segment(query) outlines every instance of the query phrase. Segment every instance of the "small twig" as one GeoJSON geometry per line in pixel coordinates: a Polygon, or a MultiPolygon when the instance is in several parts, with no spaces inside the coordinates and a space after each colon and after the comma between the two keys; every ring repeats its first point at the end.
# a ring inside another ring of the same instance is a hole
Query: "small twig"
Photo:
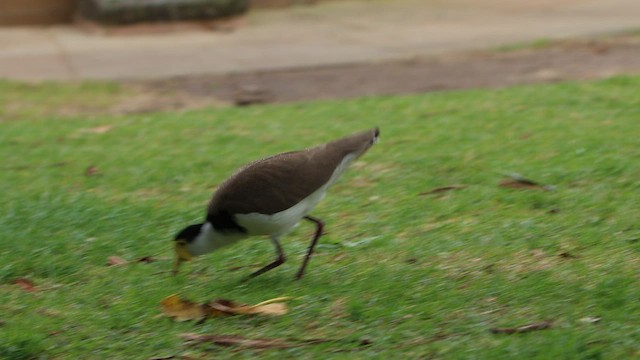
{"type": "Polygon", "coordinates": [[[260,266],[259,264],[249,264],[251,265],[247,265],[235,266],[227,268],[228,271],[236,271],[241,270],[247,268],[254,268],[260,266]]]}
{"type": "Polygon", "coordinates": [[[418,195],[420,196],[436,194],[454,190],[464,189],[468,186],[460,184],[454,184],[456,185],[451,185],[435,188],[431,190],[424,192],[419,193],[418,195]]]}
{"type": "Polygon", "coordinates": [[[506,174],[506,178],[500,181],[499,186],[504,188],[525,189],[534,189],[546,191],[554,191],[556,186],[550,185],[543,185],[536,181],[529,179],[525,177],[520,174],[514,173],[506,174]]]}
{"type": "Polygon", "coordinates": [[[538,323],[529,324],[518,327],[512,328],[493,328],[489,330],[494,334],[510,334],[523,333],[540,330],[549,329],[552,325],[552,321],[547,320],[542,322],[538,323]]]}
{"type": "MultiPolygon", "coordinates": [[[[329,343],[335,343],[344,342],[344,340],[319,338],[311,339],[301,339],[289,338],[285,339],[277,338],[257,338],[253,339],[235,335],[206,335],[186,333],[179,336],[187,342],[198,343],[209,343],[221,346],[237,346],[241,348],[247,348],[262,349],[275,348],[282,349],[329,343]]],[[[371,344],[370,340],[361,340],[356,342],[348,341],[351,343],[356,343],[360,346],[367,346],[371,344]]]]}
{"type": "Polygon", "coordinates": [[[182,360],[195,360],[196,358],[190,356],[184,355],[170,355],[168,356],[154,357],[147,359],[150,360],[171,360],[175,359],[182,360]]]}
{"type": "Polygon", "coordinates": [[[292,299],[292,297],[277,297],[279,298],[270,299],[262,302],[255,305],[253,305],[253,307],[257,307],[273,303],[278,302],[287,301],[292,299]]]}

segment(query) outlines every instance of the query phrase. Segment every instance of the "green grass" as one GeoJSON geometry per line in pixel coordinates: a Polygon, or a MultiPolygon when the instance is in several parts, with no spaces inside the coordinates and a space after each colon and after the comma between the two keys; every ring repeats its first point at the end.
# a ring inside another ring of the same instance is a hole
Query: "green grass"
{"type": "Polygon", "coordinates": [[[0,121],[9,121],[15,119],[43,118],[49,119],[53,116],[57,117],[72,116],[83,113],[99,113],[108,109],[115,103],[135,94],[133,90],[116,83],[102,82],[85,82],[62,84],[54,82],[45,82],[38,84],[8,82],[0,80],[0,121]]]}
{"type": "Polygon", "coordinates": [[[604,81],[519,87],[494,91],[472,91],[244,108],[209,109],[179,113],[80,117],[46,116],[53,103],[63,105],[82,97],[118,96],[118,89],[107,85],[90,85],[79,94],[65,85],[26,86],[12,83],[0,83],[0,251],[0,359],[71,358],[129,359],[178,354],[209,357],[402,358],[491,359],[502,358],[622,359],[640,356],[640,288],[637,269],[640,262],[640,166],[640,95],[640,77],[618,77],[604,81]],[[181,226],[200,220],[212,190],[241,164],[270,154],[311,145],[376,125],[381,126],[382,141],[360,160],[330,192],[313,214],[327,222],[327,231],[303,281],[292,282],[313,229],[305,222],[283,241],[290,262],[250,282],[239,283],[252,269],[230,270],[234,266],[265,264],[273,259],[272,244],[262,239],[249,240],[189,263],[178,278],[156,273],[171,269],[171,238],[181,226]],[[174,292],[197,302],[223,297],[252,304],[278,296],[293,296],[290,314],[276,318],[233,317],[207,320],[204,324],[178,323],[159,317],[159,301],[174,292]],[[242,335],[248,337],[336,338],[342,341],[294,349],[264,351],[184,346],[177,335],[186,332],[242,335]],[[558,188],[552,192],[499,188],[502,173],[516,172],[558,188]],[[516,335],[494,335],[490,328],[517,326],[552,319],[552,329],[516,335]],[[151,255],[168,260],[120,267],[106,267],[108,255],[132,259],[151,255]],[[451,184],[467,184],[467,188],[437,195],[419,196],[421,192],[451,184]],[[14,92],[33,107],[26,111],[7,110],[14,92]],[[19,276],[33,280],[40,291],[28,293],[12,283],[19,276]],[[84,176],[89,166],[98,168],[100,175],[84,176]],[[598,316],[602,321],[591,325],[580,319],[598,316]],[[109,132],[97,133],[86,130],[109,125],[109,132]],[[371,340],[369,347],[356,345],[361,338],[371,340]]]}

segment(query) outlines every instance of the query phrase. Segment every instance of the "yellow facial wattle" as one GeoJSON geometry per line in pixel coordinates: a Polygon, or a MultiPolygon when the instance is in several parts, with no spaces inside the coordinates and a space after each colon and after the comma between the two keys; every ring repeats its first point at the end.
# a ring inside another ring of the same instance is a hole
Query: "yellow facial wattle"
{"type": "Polygon", "coordinates": [[[186,247],[186,243],[182,241],[178,241],[175,245],[176,261],[174,265],[173,273],[176,274],[178,273],[181,263],[185,261],[190,261],[193,257],[193,256],[188,250],[186,247]]]}
{"type": "Polygon", "coordinates": [[[192,259],[193,257],[192,255],[186,247],[186,244],[183,242],[176,242],[175,247],[175,251],[178,258],[183,261],[188,261],[192,259]]]}

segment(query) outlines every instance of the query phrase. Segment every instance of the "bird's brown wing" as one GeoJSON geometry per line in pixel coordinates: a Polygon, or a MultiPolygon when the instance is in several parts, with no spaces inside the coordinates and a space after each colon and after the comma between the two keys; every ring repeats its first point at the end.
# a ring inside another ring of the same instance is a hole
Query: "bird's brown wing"
{"type": "Polygon", "coordinates": [[[379,133],[375,129],[355,134],[320,146],[305,150],[279,154],[250,164],[241,169],[227,180],[218,188],[209,205],[208,212],[208,217],[216,227],[239,228],[234,222],[231,214],[237,214],[258,213],[270,215],[287,209],[298,203],[329,181],[335,169],[347,155],[352,154],[359,156],[369,148],[379,133]]]}

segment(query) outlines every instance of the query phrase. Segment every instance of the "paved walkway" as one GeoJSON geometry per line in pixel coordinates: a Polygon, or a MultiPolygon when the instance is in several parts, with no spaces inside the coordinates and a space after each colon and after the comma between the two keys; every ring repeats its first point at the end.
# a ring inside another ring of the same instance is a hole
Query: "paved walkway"
{"type": "Polygon", "coordinates": [[[42,28],[0,28],[0,78],[27,80],[53,80],[159,78],[183,75],[217,74],[401,59],[438,54],[450,51],[478,49],[545,38],[551,39],[608,33],[640,28],[640,0],[376,0],[362,1],[354,0],[329,2],[314,6],[302,6],[284,10],[255,11],[248,15],[244,25],[231,32],[214,31],[201,29],[160,34],[112,35],[92,34],[77,28],[65,26],[42,28]]]}

